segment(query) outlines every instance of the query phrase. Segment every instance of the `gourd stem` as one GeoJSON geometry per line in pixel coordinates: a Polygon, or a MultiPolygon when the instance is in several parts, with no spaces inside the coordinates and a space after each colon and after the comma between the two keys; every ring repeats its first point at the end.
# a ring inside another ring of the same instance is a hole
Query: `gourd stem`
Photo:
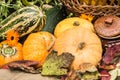
{"type": "Polygon", "coordinates": [[[85,46],[85,43],[84,42],[80,42],[82,43],[79,43],[78,47],[81,51],[85,46]]]}
{"type": "Polygon", "coordinates": [[[81,24],[77,21],[74,21],[73,26],[79,26],[81,24]]]}

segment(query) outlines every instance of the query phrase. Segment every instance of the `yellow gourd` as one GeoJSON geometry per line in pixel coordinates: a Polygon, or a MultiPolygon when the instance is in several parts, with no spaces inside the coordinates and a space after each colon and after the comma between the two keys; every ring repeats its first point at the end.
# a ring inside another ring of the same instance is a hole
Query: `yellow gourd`
{"type": "Polygon", "coordinates": [[[76,27],[85,27],[85,28],[90,30],[94,32],[94,28],[92,23],[89,21],[85,19],[78,17],[70,17],[72,18],[67,18],[59,22],[56,26],[54,32],[55,37],[57,37],[63,32],[68,29],[76,27]]]}

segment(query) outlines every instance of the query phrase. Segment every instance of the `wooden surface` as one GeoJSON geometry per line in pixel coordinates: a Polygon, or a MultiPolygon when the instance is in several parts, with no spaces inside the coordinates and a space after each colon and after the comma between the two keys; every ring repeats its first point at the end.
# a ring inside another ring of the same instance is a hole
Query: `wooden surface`
{"type": "Polygon", "coordinates": [[[18,71],[12,71],[5,69],[0,69],[0,80],[61,80],[54,77],[49,77],[41,76],[40,74],[36,74],[26,73],[18,71]]]}

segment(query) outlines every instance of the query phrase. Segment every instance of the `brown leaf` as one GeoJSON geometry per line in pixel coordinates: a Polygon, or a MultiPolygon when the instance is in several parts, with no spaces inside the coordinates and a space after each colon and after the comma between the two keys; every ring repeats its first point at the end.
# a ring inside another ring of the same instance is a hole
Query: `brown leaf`
{"type": "Polygon", "coordinates": [[[79,74],[80,73],[74,70],[71,70],[67,75],[65,79],[66,80],[81,80],[81,75],[79,74]]]}
{"type": "Polygon", "coordinates": [[[37,69],[37,66],[39,63],[35,61],[27,60],[20,60],[18,61],[14,61],[7,64],[3,66],[3,68],[7,68],[6,67],[12,70],[20,70],[31,73],[39,73],[39,71],[35,69],[37,69]]]}

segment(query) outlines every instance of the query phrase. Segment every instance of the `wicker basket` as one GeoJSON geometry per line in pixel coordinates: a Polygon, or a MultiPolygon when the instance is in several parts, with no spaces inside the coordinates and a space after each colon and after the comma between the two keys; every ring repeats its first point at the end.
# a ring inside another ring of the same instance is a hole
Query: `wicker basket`
{"type": "Polygon", "coordinates": [[[92,0],[89,0],[89,3],[87,4],[84,3],[84,0],[61,0],[61,1],[65,7],[66,7],[68,11],[72,12],[76,15],[79,15],[84,13],[85,14],[89,14],[95,16],[102,16],[107,14],[108,15],[113,15],[120,16],[120,0],[102,0],[103,4],[102,2],[102,5],[100,5],[98,4],[100,0],[96,0],[95,4],[93,5],[91,4],[92,0]]]}

